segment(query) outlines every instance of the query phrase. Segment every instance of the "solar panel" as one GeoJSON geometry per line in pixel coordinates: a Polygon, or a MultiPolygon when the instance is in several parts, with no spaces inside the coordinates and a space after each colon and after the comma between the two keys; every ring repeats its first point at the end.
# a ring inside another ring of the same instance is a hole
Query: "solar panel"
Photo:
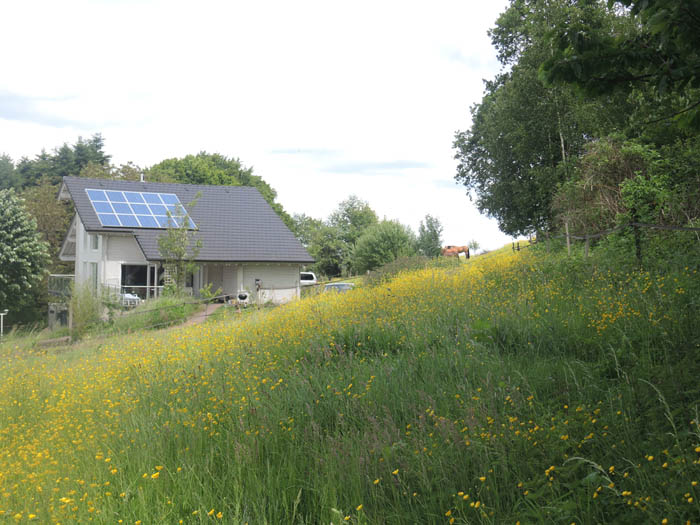
{"type": "Polygon", "coordinates": [[[167,193],[141,192],[91,189],[85,189],[88,197],[102,225],[112,227],[145,228],[157,228],[180,227],[183,221],[188,221],[188,229],[196,229],[196,225],[186,213],[176,194],[167,193]]]}

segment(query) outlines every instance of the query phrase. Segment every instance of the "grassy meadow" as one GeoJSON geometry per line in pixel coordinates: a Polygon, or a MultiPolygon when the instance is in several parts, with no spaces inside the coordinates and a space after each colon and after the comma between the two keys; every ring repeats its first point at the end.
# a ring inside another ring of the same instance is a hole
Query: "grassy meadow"
{"type": "Polygon", "coordinates": [[[133,333],[63,352],[20,350],[10,344],[0,345],[0,521],[12,523],[230,523],[269,524],[484,523],[700,523],[700,316],[700,279],[695,267],[657,274],[642,270],[607,270],[593,258],[565,257],[539,248],[513,253],[509,247],[458,265],[406,272],[375,287],[360,287],[346,294],[321,294],[278,308],[169,331],[133,333]]]}

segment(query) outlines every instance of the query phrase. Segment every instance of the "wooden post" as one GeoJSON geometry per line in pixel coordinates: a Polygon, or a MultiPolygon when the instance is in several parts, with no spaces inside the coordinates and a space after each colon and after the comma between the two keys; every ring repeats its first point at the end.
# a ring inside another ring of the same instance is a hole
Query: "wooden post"
{"type": "Polygon", "coordinates": [[[565,229],[567,246],[567,250],[568,256],[571,256],[571,246],[569,230],[569,225],[567,220],[565,223],[565,229]]]}

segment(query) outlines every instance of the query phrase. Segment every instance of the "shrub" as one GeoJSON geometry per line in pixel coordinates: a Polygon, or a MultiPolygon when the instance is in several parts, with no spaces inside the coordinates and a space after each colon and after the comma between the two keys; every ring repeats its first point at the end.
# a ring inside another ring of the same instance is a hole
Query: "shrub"
{"type": "Polygon", "coordinates": [[[72,338],[75,340],[80,339],[88,331],[101,322],[102,306],[102,302],[93,289],[88,284],[79,284],[74,287],[70,305],[72,313],[72,338]]]}

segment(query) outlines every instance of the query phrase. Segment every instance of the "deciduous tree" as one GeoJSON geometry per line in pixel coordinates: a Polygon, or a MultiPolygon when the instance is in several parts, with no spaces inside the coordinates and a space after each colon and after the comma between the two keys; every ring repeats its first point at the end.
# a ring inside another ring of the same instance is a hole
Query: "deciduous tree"
{"type": "Polygon", "coordinates": [[[176,212],[169,215],[169,225],[167,229],[158,239],[159,252],[163,258],[165,270],[172,280],[172,284],[176,293],[182,293],[185,287],[187,275],[193,271],[196,266],[195,261],[201,248],[201,241],[197,239],[196,230],[190,229],[189,212],[196,203],[196,199],[185,207],[178,205],[176,212]]]}
{"type": "Polygon", "coordinates": [[[47,244],[41,240],[36,228],[36,222],[26,210],[22,201],[11,188],[10,190],[0,190],[0,308],[14,306],[30,297],[35,286],[40,282],[49,259],[47,244]]]}
{"type": "Polygon", "coordinates": [[[436,257],[440,255],[442,246],[442,238],[441,236],[443,229],[439,219],[427,214],[424,220],[420,222],[418,231],[417,246],[419,252],[426,257],[436,257]]]}
{"type": "Polygon", "coordinates": [[[358,239],[353,250],[353,268],[358,274],[377,268],[402,256],[415,255],[416,238],[411,229],[395,221],[383,220],[367,229],[358,239]]]}

